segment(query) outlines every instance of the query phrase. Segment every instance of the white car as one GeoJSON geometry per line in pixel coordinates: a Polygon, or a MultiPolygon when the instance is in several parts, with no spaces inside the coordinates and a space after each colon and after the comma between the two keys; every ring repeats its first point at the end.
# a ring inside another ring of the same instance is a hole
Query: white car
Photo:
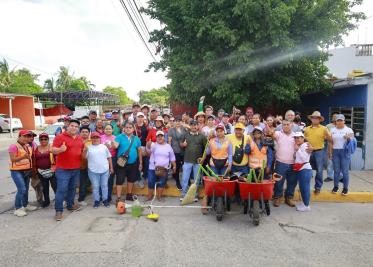
{"type": "MultiPolygon", "coordinates": [[[[0,114],[0,133],[2,133],[4,131],[9,131],[10,133],[10,116],[6,114],[0,114]]],[[[18,118],[12,117],[12,127],[13,131],[16,130],[22,129],[23,127],[21,120],[18,118]]]]}
{"type": "MultiPolygon", "coordinates": [[[[56,130],[61,127],[62,128],[64,124],[61,122],[57,122],[52,125],[48,125],[44,130],[42,133],[47,133],[49,137],[49,143],[52,144],[55,137],[56,130]]],[[[39,134],[34,140],[37,145],[39,145],[39,134]]]]}

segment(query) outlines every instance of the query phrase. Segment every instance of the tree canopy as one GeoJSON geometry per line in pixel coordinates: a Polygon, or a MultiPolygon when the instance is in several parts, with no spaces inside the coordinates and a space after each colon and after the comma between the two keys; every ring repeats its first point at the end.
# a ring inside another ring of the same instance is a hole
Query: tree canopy
{"type": "Polygon", "coordinates": [[[228,0],[203,1],[199,0],[150,0],[148,8],[144,12],[161,22],[163,29],[152,31],[150,41],[160,45],[162,59],[149,65],[150,69],[167,71],[171,82],[169,89],[171,98],[182,103],[195,104],[201,95],[205,95],[208,103],[229,107],[234,104],[240,106],[251,104],[262,107],[287,105],[297,103],[301,94],[316,90],[328,90],[330,84],[325,78],[328,71],[324,64],[328,57],[325,48],[342,43],[342,36],[355,27],[355,22],[363,18],[364,14],[351,11],[352,7],[361,4],[362,0],[240,0],[234,1],[228,0]]]}
{"type": "Polygon", "coordinates": [[[156,89],[152,89],[149,91],[140,91],[139,93],[140,101],[139,99],[140,104],[149,104],[163,107],[169,104],[169,93],[167,89],[162,87],[163,88],[156,89]]]}
{"type": "Polygon", "coordinates": [[[19,94],[30,94],[39,93],[43,91],[42,87],[36,83],[39,75],[35,74],[32,74],[29,70],[24,68],[16,70],[10,70],[8,63],[4,58],[0,63],[0,92],[19,94]]]}
{"type": "Polygon", "coordinates": [[[133,103],[133,100],[128,97],[126,92],[122,87],[118,87],[108,86],[103,89],[103,92],[112,94],[117,95],[118,95],[120,102],[121,105],[124,105],[133,103]]]}

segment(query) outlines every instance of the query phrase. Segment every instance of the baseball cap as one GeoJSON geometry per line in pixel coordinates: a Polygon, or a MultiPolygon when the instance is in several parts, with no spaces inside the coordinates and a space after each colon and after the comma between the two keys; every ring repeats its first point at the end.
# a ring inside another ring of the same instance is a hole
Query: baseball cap
{"type": "Polygon", "coordinates": [[[135,102],[134,104],[133,102],[132,108],[137,107],[141,107],[139,103],[135,102]]]}
{"type": "Polygon", "coordinates": [[[208,120],[212,118],[213,119],[215,119],[215,116],[213,115],[209,115],[207,118],[208,120]]]}
{"type": "Polygon", "coordinates": [[[304,137],[304,134],[301,132],[297,132],[295,133],[294,134],[294,138],[297,137],[304,137]]]}
{"type": "Polygon", "coordinates": [[[21,137],[19,136],[24,136],[28,135],[32,136],[34,134],[29,130],[21,130],[21,132],[20,130],[18,136],[21,137]]]}
{"type": "Polygon", "coordinates": [[[138,117],[141,116],[145,117],[144,113],[142,112],[138,112],[136,116],[138,117]]]}
{"type": "Polygon", "coordinates": [[[170,114],[166,113],[165,113],[161,116],[164,117],[166,116],[170,118],[171,117],[170,114]]]}
{"type": "Polygon", "coordinates": [[[336,115],[336,116],[335,120],[338,121],[339,120],[343,120],[344,121],[345,120],[345,116],[343,114],[340,114],[336,115]]]}
{"type": "Polygon", "coordinates": [[[96,137],[100,138],[100,134],[98,132],[95,132],[91,133],[91,138],[95,138],[96,137]]]}
{"type": "Polygon", "coordinates": [[[163,135],[165,135],[163,131],[157,131],[156,134],[156,136],[161,135],[165,136],[163,135]]]}
{"type": "Polygon", "coordinates": [[[39,139],[43,137],[45,137],[49,138],[49,135],[48,134],[43,132],[44,133],[39,134],[39,139]]]}
{"type": "Polygon", "coordinates": [[[62,119],[65,121],[70,121],[71,119],[71,117],[70,116],[66,116],[62,119]]]}
{"type": "Polygon", "coordinates": [[[223,109],[219,109],[218,112],[221,113],[219,112],[225,113],[225,110],[223,109]]]}
{"type": "Polygon", "coordinates": [[[119,113],[121,111],[118,109],[114,109],[113,108],[112,113],[119,113]]]}
{"type": "Polygon", "coordinates": [[[262,134],[263,131],[261,127],[257,126],[255,128],[254,126],[253,132],[258,131],[260,131],[262,134]]]}
{"type": "Polygon", "coordinates": [[[230,115],[228,113],[224,113],[223,117],[229,117],[230,115]]]}
{"type": "Polygon", "coordinates": [[[199,123],[195,120],[191,120],[190,123],[190,125],[196,125],[199,123]]]}
{"type": "Polygon", "coordinates": [[[143,104],[141,107],[141,109],[146,108],[148,108],[149,110],[150,106],[146,104],[143,104]]]}
{"type": "Polygon", "coordinates": [[[235,129],[243,129],[241,130],[245,129],[245,128],[244,124],[240,123],[238,123],[235,125],[235,129]]]}
{"type": "Polygon", "coordinates": [[[176,115],[178,116],[175,116],[175,121],[182,121],[182,117],[180,115],[176,115]]]}
{"type": "Polygon", "coordinates": [[[162,116],[158,116],[155,120],[156,121],[160,121],[164,122],[164,120],[162,116]]]}
{"type": "Polygon", "coordinates": [[[93,114],[97,115],[97,111],[95,110],[91,110],[90,109],[89,114],[93,114]]]}
{"type": "Polygon", "coordinates": [[[224,125],[220,124],[216,126],[215,130],[220,130],[218,129],[224,130],[225,130],[225,129],[224,125]]]}

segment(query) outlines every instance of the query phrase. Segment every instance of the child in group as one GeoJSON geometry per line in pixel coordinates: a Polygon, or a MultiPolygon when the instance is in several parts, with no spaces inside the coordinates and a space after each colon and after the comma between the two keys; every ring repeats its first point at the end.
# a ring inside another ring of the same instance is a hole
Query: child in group
{"type": "Polygon", "coordinates": [[[106,145],[102,144],[101,143],[100,135],[97,131],[91,134],[92,145],[84,147],[84,155],[88,161],[88,174],[93,188],[94,208],[98,208],[100,204],[100,195],[99,191],[101,187],[102,197],[103,203],[106,208],[110,206],[108,199],[108,180],[110,174],[114,173],[112,161],[110,152],[106,145]]]}
{"type": "Polygon", "coordinates": [[[297,205],[296,210],[303,212],[310,211],[310,186],[312,175],[312,168],[309,162],[311,154],[307,150],[308,144],[305,140],[304,136],[302,132],[297,132],[294,134],[295,144],[295,162],[293,166],[293,170],[295,171],[296,175],[298,181],[302,199],[301,203],[297,205]]]}

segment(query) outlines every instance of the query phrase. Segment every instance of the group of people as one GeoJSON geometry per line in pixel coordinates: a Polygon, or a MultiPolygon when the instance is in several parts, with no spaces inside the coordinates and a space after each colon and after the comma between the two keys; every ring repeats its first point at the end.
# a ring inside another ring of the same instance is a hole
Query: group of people
{"type": "Polygon", "coordinates": [[[323,170],[327,164],[328,176],[324,181],[334,181],[333,193],[338,193],[340,181],[344,182],[341,195],[348,195],[350,157],[357,145],[352,129],[345,125],[345,117],[341,114],[333,114],[332,122],[326,126],[322,125],[324,118],[317,110],[308,116],[309,126],[302,122],[300,115],[291,110],[287,111],[284,117],[269,115],[264,119],[249,106],[242,115],[240,110],[233,108],[233,114],[228,114],[221,108],[215,116],[213,106],[207,106],[193,116],[190,112],[175,116],[171,114],[160,115],[158,109],[135,103],[130,111],[113,110],[100,119],[94,110],[80,119],[64,118],[64,126],[57,130],[52,144],[47,133],[38,135],[39,145],[33,141],[37,135],[30,131],[21,129],[17,142],[9,146],[10,164],[10,172],[17,189],[14,214],[21,217],[37,208],[28,203],[28,190],[31,176],[36,176],[40,179],[43,190],[43,200],[41,206],[46,207],[50,206],[49,189],[50,184],[55,194],[55,220],[62,220],[65,202],[67,210],[76,211],[87,204],[85,200],[89,183],[92,185],[93,207],[98,208],[101,204],[105,207],[111,207],[114,182],[116,190],[116,201],[133,201],[133,190],[135,185],[142,187],[147,179],[148,191],[147,200],[153,199],[155,192],[159,201],[163,201],[163,192],[170,173],[181,193],[180,200],[184,198],[192,180],[201,181],[198,176],[200,164],[208,165],[216,175],[228,176],[234,174],[247,175],[251,169],[258,170],[264,167],[267,180],[275,173],[280,175],[284,178],[276,182],[273,197],[273,205],[277,208],[280,204],[280,198],[284,195],[286,204],[300,211],[310,211],[310,205],[312,169],[316,170],[315,177],[314,193],[319,194],[323,185],[323,170]],[[293,198],[298,183],[303,201],[297,204],[293,198]],[[122,198],[123,186],[126,180],[126,196],[122,198]],[[77,186],[79,190],[78,201],[74,200],[77,186]]]}

